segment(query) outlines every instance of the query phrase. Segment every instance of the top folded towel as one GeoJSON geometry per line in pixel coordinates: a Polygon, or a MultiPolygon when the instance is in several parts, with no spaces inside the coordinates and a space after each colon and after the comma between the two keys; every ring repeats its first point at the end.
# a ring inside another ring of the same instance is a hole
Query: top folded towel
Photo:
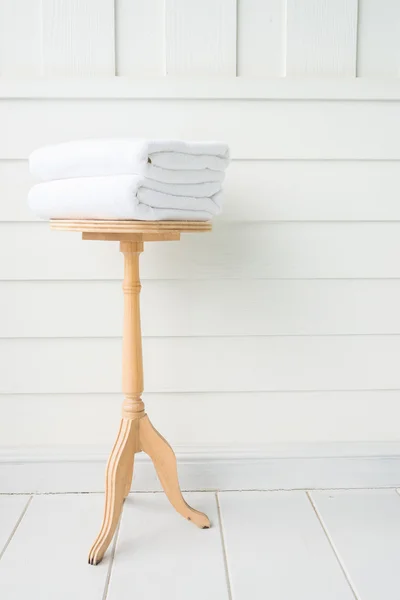
{"type": "Polygon", "coordinates": [[[90,139],[63,143],[37,149],[31,155],[29,160],[30,170],[33,175],[44,181],[72,178],[135,174],[166,183],[202,183],[222,181],[224,177],[224,171],[229,163],[229,150],[227,144],[215,142],[187,142],[175,140],[142,140],[126,138],[124,139],[90,139]]]}

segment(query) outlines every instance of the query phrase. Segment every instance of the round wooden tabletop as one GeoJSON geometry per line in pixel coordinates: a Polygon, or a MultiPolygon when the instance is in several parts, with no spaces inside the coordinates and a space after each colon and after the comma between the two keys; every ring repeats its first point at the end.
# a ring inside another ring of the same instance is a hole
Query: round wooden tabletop
{"type": "Polygon", "coordinates": [[[192,232],[204,232],[211,231],[212,227],[211,221],[151,221],[129,220],[79,220],[53,219],[49,222],[52,230],[73,231],[85,233],[101,233],[164,234],[168,232],[175,232],[179,233],[192,232]]]}

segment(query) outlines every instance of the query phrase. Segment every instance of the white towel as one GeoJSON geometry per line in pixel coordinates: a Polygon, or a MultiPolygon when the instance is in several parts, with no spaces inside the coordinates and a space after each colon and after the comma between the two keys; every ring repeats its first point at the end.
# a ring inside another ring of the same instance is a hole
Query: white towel
{"type": "Polygon", "coordinates": [[[221,211],[222,192],[218,192],[210,197],[199,197],[168,193],[158,188],[163,187],[174,189],[178,186],[157,183],[158,189],[155,189],[155,183],[136,175],[120,175],[116,176],[90,177],[63,179],[38,184],[32,187],[28,196],[28,203],[33,212],[41,218],[80,219],[126,219],[149,220],[208,220],[221,211]]]}
{"type": "Polygon", "coordinates": [[[144,140],[128,138],[124,139],[90,139],[63,143],[37,149],[31,155],[29,161],[31,174],[44,181],[69,178],[129,174],[138,174],[159,181],[169,183],[202,183],[222,181],[224,177],[224,171],[229,163],[229,150],[227,144],[215,142],[188,142],[169,140],[144,140]]]}

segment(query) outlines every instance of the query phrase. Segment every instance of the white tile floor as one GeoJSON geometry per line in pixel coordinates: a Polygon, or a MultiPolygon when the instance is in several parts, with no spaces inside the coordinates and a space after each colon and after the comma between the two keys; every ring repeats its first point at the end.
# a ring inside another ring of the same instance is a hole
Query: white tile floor
{"type": "Polygon", "coordinates": [[[209,530],[198,530],[175,513],[161,493],[132,493],[127,500],[117,537],[102,563],[96,567],[87,565],[87,553],[101,520],[104,500],[102,494],[0,495],[0,598],[6,600],[130,600],[135,597],[144,600],[309,600],[380,600],[400,597],[400,496],[395,489],[300,492],[193,492],[185,495],[192,505],[208,513],[214,526],[209,530]]]}

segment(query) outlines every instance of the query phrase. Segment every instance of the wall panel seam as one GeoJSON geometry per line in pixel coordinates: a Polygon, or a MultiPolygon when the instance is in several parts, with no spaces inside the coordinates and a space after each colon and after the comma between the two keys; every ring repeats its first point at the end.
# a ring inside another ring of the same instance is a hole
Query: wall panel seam
{"type": "MultiPolygon", "coordinates": [[[[318,394],[325,393],[329,395],[333,393],[358,394],[364,392],[372,393],[373,392],[385,393],[400,392],[400,388],[373,388],[353,388],[349,389],[345,388],[297,389],[262,389],[252,390],[240,389],[224,391],[211,389],[205,391],[201,391],[189,389],[181,391],[158,391],[144,392],[144,396],[163,396],[168,395],[175,396],[179,395],[182,396],[187,394],[200,396],[209,395],[222,395],[227,396],[247,394],[257,395],[266,394],[276,395],[279,394],[297,394],[301,395],[308,394],[318,394]]],[[[79,392],[57,392],[53,391],[49,392],[44,391],[26,392],[0,392],[0,398],[11,396],[80,396],[122,396],[123,392],[118,390],[114,392],[87,392],[83,391],[79,392]]]]}
{"type": "MultiPolygon", "coordinates": [[[[200,334],[178,335],[142,335],[142,339],[161,340],[165,341],[169,339],[174,340],[180,339],[187,340],[197,340],[195,339],[206,340],[219,339],[223,338],[229,340],[231,339],[274,338],[342,338],[377,337],[381,338],[394,337],[400,337],[400,332],[386,333],[370,332],[364,333],[314,333],[308,334],[284,333],[280,334],[276,333],[248,334],[214,334],[198,335],[200,334]]],[[[78,341],[83,340],[94,340],[101,341],[122,340],[122,335],[111,335],[107,336],[103,335],[98,336],[92,335],[54,336],[0,336],[0,340],[9,341],[43,341],[74,340],[78,341]]]]}

